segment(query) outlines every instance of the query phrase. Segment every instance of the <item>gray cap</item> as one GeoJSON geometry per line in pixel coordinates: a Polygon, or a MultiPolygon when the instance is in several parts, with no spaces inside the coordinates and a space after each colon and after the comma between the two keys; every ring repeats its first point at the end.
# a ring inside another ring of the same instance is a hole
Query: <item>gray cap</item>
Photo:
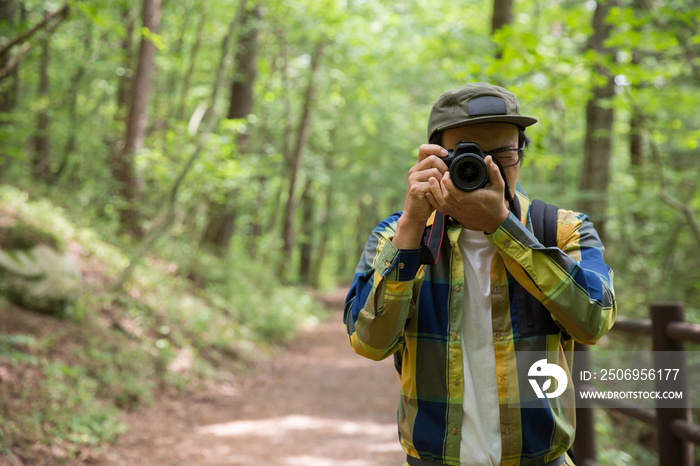
{"type": "Polygon", "coordinates": [[[446,92],[436,101],[431,111],[428,123],[428,140],[432,143],[436,143],[441,132],[447,129],[475,124],[496,122],[509,123],[524,127],[532,125],[538,122],[536,118],[521,115],[519,102],[511,92],[501,87],[487,83],[479,82],[466,84],[458,88],[446,92]]]}

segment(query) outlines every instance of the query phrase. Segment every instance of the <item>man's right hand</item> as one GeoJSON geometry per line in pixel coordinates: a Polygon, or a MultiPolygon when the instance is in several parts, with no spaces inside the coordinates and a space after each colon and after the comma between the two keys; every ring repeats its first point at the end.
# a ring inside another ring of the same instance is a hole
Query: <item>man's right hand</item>
{"type": "Polygon", "coordinates": [[[403,213],[398,222],[397,230],[393,240],[394,245],[400,249],[416,249],[420,247],[420,243],[426,222],[436,208],[431,204],[432,196],[430,185],[430,179],[432,178],[439,182],[448,168],[440,158],[448,155],[447,149],[435,144],[422,144],[419,149],[418,159],[415,165],[409,170],[407,194],[403,213]]]}

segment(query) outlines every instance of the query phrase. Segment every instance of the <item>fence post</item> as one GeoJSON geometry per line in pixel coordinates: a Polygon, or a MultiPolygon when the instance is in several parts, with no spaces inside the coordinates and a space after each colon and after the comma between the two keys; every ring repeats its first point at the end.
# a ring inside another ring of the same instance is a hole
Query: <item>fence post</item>
{"type": "MultiPolygon", "coordinates": [[[[576,458],[577,464],[583,465],[590,464],[595,464],[596,459],[594,413],[594,407],[586,408],[576,407],[576,430],[575,439],[573,447],[576,458]]],[[[577,342],[574,347],[576,357],[574,363],[577,373],[581,374],[581,371],[590,371],[590,356],[588,353],[588,346],[577,342]]],[[[575,376],[573,380],[578,380],[575,376]]]]}
{"type": "Polygon", "coordinates": [[[683,393],[683,407],[675,407],[671,408],[663,407],[663,400],[657,400],[657,426],[659,461],[659,466],[693,466],[693,445],[675,436],[672,431],[672,423],[677,419],[690,421],[690,414],[686,372],[687,368],[683,342],[670,338],[667,332],[668,324],[672,322],[684,322],[684,311],[682,303],[671,303],[667,304],[651,304],[652,331],[655,370],[669,368],[669,357],[664,358],[659,352],[677,352],[673,356],[673,363],[674,367],[680,368],[677,381],[667,381],[657,377],[655,383],[657,391],[677,390],[681,389],[683,393]]]}

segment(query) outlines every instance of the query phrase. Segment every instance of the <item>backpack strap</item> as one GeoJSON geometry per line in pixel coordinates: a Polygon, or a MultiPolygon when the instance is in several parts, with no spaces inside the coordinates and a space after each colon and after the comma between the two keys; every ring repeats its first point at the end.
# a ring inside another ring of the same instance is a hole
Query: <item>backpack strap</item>
{"type": "MultiPolygon", "coordinates": [[[[571,338],[568,334],[558,323],[554,321],[546,307],[511,276],[513,284],[512,290],[518,314],[519,328],[520,335],[524,337],[539,335],[559,333],[561,331],[564,338],[571,338]]],[[[533,200],[530,205],[529,216],[534,235],[541,244],[548,248],[557,246],[558,207],[538,200],[533,200]]]]}
{"type": "Polygon", "coordinates": [[[530,217],[531,223],[535,237],[546,247],[557,247],[557,233],[558,211],[558,207],[554,205],[545,203],[536,199],[532,201],[530,209],[530,217]]]}

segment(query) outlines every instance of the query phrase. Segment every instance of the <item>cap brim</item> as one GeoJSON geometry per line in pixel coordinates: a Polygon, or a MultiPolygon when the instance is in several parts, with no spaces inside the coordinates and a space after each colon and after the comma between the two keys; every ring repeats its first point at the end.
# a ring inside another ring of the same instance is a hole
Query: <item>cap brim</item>
{"type": "Polygon", "coordinates": [[[502,115],[486,115],[479,117],[475,117],[452,123],[451,124],[436,128],[433,134],[444,131],[448,129],[465,126],[469,126],[482,123],[508,123],[523,127],[528,127],[538,122],[536,118],[519,115],[512,116],[502,115]]]}

